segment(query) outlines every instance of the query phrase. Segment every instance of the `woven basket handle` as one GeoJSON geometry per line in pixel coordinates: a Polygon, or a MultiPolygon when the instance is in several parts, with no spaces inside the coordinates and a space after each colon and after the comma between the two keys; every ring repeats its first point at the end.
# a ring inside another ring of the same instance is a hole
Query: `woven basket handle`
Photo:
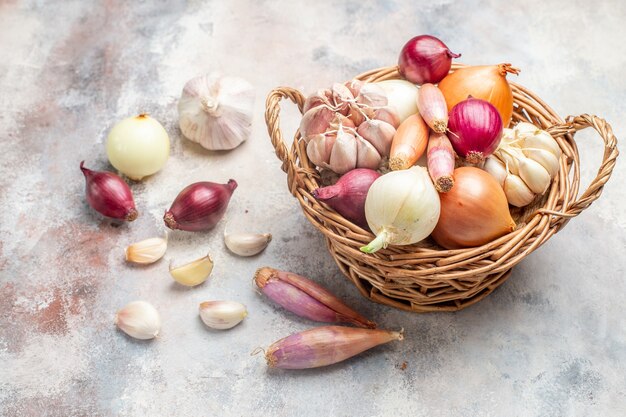
{"type": "Polygon", "coordinates": [[[589,186],[578,199],[569,204],[566,211],[560,212],[548,210],[539,210],[542,212],[568,218],[575,217],[592,204],[601,194],[604,186],[611,176],[618,155],[617,140],[613,133],[611,126],[603,119],[596,116],[591,116],[587,114],[574,117],[569,115],[565,124],[555,126],[547,130],[554,135],[573,133],[592,126],[599,134],[605,143],[603,158],[602,162],[596,176],[589,186]]]}
{"type": "Polygon", "coordinates": [[[296,104],[302,114],[305,98],[301,92],[295,89],[287,87],[278,87],[270,92],[266,100],[266,104],[265,119],[269,135],[277,156],[282,162],[282,170],[287,173],[293,175],[295,168],[295,163],[292,159],[283,138],[283,135],[280,129],[280,120],[279,116],[280,110],[280,101],[287,98],[296,104]]]}

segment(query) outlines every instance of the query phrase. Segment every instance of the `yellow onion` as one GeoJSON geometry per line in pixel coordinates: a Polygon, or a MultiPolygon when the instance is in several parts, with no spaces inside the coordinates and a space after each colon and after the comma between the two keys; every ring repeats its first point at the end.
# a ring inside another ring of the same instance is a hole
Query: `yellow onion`
{"type": "Polygon", "coordinates": [[[515,229],[515,223],[509,212],[506,196],[500,185],[490,174],[478,168],[472,167],[462,167],[456,169],[453,174],[455,181],[454,185],[449,192],[440,194],[440,215],[439,220],[432,234],[433,239],[441,246],[447,249],[454,249],[478,246],[485,244],[510,232],[515,229]]]}
{"type": "Polygon", "coordinates": [[[449,113],[457,103],[467,99],[470,96],[490,102],[498,111],[502,119],[503,127],[507,127],[511,120],[513,109],[513,96],[511,88],[506,78],[507,73],[519,74],[519,69],[512,67],[511,64],[506,63],[497,65],[473,66],[466,67],[456,70],[448,75],[440,82],[438,86],[445,98],[448,108],[449,113]]]}

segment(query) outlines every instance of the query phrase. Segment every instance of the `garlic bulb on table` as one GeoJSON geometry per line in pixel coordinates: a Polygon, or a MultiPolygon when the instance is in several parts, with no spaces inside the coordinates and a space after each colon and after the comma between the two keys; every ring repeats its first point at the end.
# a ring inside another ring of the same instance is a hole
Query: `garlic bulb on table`
{"type": "Polygon", "coordinates": [[[255,93],[251,84],[242,78],[226,76],[222,77],[215,73],[194,78],[187,82],[183,89],[178,105],[180,128],[184,136],[210,150],[227,150],[235,148],[250,136],[255,93]]]}
{"type": "Polygon", "coordinates": [[[503,129],[503,134],[501,142],[498,148],[491,157],[486,160],[484,170],[490,173],[500,184],[503,188],[510,204],[516,207],[523,207],[531,203],[537,195],[543,195],[547,190],[552,180],[559,171],[559,162],[562,152],[557,142],[546,132],[529,123],[521,122],[512,129],[503,129]]]}

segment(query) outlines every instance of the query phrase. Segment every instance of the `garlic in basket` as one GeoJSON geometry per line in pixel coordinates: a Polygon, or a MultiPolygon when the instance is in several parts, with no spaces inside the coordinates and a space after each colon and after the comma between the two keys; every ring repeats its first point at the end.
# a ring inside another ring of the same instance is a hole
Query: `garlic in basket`
{"type": "Polygon", "coordinates": [[[521,122],[512,129],[504,129],[502,139],[498,148],[491,157],[486,160],[484,167],[500,184],[503,188],[510,204],[517,207],[523,207],[531,203],[537,195],[541,195],[545,193],[554,177],[559,171],[559,161],[562,152],[557,142],[546,132],[529,123],[521,122]]]}
{"type": "Polygon", "coordinates": [[[215,73],[194,78],[187,82],[183,90],[178,105],[180,128],[184,136],[210,150],[226,150],[235,148],[250,136],[255,93],[251,84],[242,78],[226,76],[222,77],[215,73]]]}
{"type": "Polygon", "coordinates": [[[300,133],[307,144],[306,152],[309,160],[319,167],[328,169],[340,175],[356,168],[378,169],[384,157],[389,156],[391,144],[400,120],[396,110],[389,106],[385,90],[377,84],[365,83],[354,80],[345,84],[334,83],[332,89],[320,90],[307,98],[303,107],[305,112],[300,124],[300,133]]]}

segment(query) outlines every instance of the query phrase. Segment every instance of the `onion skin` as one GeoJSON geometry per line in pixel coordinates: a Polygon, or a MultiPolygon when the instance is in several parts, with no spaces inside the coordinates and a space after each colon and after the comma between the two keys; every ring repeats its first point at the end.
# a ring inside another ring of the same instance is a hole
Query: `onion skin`
{"type": "Polygon", "coordinates": [[[233,192],[237,187],[237,182],[231,178],[227,184],[220,184],[209,182],[198,182],[188,186],[180,192],[172,204],[169,210],[164,213],[164,221],[167,227],[174,230],[176,229],[188,231],[199,231],[208,230],[214,227],[224,215],[233,192]]]}
{"type": "Polygon", "coordinates": [[[88,204],[95,210],[107,217],[131,222],[135,220],[138,216],[132,193],[129,187],[120,177],[113,173],[101,171],[103,172],[94,171],[84,167],[84,161],[81,161],[80,168],[85,177],[86,183],[85,192],[88,204]]]}
{"type": "Polygon", "coordinates": [[[490,102],[470,97],[454,106],[450,113],[448,126],[450,131],[449,138],[456,153],[472,164],[478,164],[482,162],[496,150],[501,140],[503,128],[500,115],[495,107],[490,102]]]}
{"type": "Polygon", "coordinates": [[[402,332],[371,329],[365,329],[337,326],[324,326],[293,334],[274,343],[268,348],[265,355],[269,367],[287,369],[307,369],[325,366],[340,362],[376,346],[395,340],[403,340],[402,332]]]}
{"type": "Polygon", "coordinates": [[[365,215],[365,202],[368,191],[373,182],[382,175],[372,169],[361,168],[352,170],[345,174],[338,180],[336,184],[314,190],[312,195],[318,200],[324,202],[348,220],[358,225],[363,228],[367,228],[367,223],[365,215]]]}
{"type": "Polygon", "coordinates": [[[390,153],[389,166],[393,171],[398,170],[407,169],[414,165],[423,154],[427,146],[429,134],[428,126],[419,114],[414,114],[401,123],[393,138],[390,153]]]}
{"type": "Polygon", "coordinates": [[[452,58],[457,58],[462,55],[453,53],[449,49],[442,41],[435,37],[428,35],[421,35],[413,38],[406,43],[402,49],[399,58],[398,64],[400,74],[409,81],[419,85],[427,83],[435,84],[442,80],[450,72],[452,58]]]}
{"type": "Polygon", "coordinates": [[[464,100],[470,95],[473,97],[488,101],[496,107],[500,114],[503,123],[503,127],[508,127],[512,118],[513,106],[513,96],[511,88],[506,78],[506,73],[519,74],[519,69],[513,67],[507,63],[505,64],[482,66],[474,66],[461,68],[449,74],[440,82],[438,86],[445,98],[449,113],[455,105],[464,100]]]}
{"type": "Polygon", "coordinates": [[[365,328],[375,328],[376,324],[361,315],[346,305],[342,301],[329,291],[315,282],[300,275],[267,267],[262,267],[255,272],[254,282],[263,294],[284,308],[299,316],[307,318],[314,321],[332,323],[348,323],[365,328]]]}
{"type": "Polygon", "coordinates": [[[447,249],[457,249],[484,245],[514,230],[516,225],[509,212],[507,198],[498,182],[488,173],[476,167],[461,167],[454,171],[455,185],[449,192],[440,194],[441,209],[439,220],[431,236],[441,246],[447,249]]]}

